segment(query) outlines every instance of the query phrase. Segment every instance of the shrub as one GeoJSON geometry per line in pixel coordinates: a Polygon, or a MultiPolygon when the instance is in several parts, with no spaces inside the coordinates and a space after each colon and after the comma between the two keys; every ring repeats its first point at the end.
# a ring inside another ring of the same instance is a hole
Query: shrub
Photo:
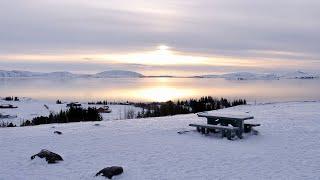
{"type": "Polygon", "coordinates": [[[4,128],[5,127],[16,127],[16,125],[11,122],[10,123],[6,122],[1,121],[3,122],[0,123],[0,127],[4,128]]]}
{"type": "Polygon", "coordinates": [[[56,114],[51,112],[49,116],[42,116],[33,118],[31,121],[27,120],[27,121],[22,122],[21,126],[39,125],[41,124],[60,123],[78,122],[83,121],[101,121],[102,119],[101,115],[99,113],[96,108],[90,108],[86,109],[82,108],[70,107],[68,110],[64,111],[60,111],[60,112],[56,114]]]}
{"type": "Polygon", "coordinates": [[[178,100],[177,102],[170,101],[159,103],[154,102],[152,103],[136,103],[134,104],[135,106],[143,108],[142,112],[138,112],[137,118],[152,117],[156,117],[172,115],[180,114],[195,113],[199,112],[215,110],[239,105],[246,104],[246,100],[240,99],[235,100],[231,102],[224,98],[219,99],[213,98],[210,96],[204,96],[206,97],[202,97],[199,99],[191,99],[183,101],[178,100]]]}

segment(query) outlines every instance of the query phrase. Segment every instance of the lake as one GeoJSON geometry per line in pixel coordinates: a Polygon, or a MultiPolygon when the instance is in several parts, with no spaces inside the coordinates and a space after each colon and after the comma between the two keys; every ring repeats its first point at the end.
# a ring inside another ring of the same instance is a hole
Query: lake
{"type": "Polygon", "coordinates": [[[10,96],[29,97],[37,99],[50,100],[58,100],[87,101],[102,100],[106,99],[110,101],[162,101],[191,98],[209,95],[215,97],[238,98],[245,98],[250,101],[263,102],[315,100],[320,100],[320,80],[315,79],[311,80],[286,79],[282,80],[267,80],[243,81],[235,80],[195,78],[104,78],[91,78],[51,79],[33,78],[17,79],[0,79],[0,96],[10,96]]]}

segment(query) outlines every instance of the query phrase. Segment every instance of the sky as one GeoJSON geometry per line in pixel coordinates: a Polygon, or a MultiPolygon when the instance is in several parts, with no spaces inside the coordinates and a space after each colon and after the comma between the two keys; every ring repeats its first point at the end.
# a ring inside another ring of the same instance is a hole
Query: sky
{"type": "Polygon", "coordinates": [[[136,71],[148,75],[186,75],[215,74],[240,71],[260,72],[289,71],[300,70],[316,72],[320,72],[320,10],[320,1],[316,0],[208,0],[187,1],[183,0],[150,0],[146,1],[136,0],[0,0],[0,69],[5,70],[54,71],[66,71],[82,73],[93,73],[101,71],[115,69],[136,71]]]}

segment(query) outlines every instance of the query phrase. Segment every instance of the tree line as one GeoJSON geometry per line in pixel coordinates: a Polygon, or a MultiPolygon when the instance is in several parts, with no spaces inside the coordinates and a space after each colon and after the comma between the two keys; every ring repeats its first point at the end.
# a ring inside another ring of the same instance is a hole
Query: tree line
{"type": "Polygon", "coordinates": [[[246,100],[244,99],[238,99],[231,101],[228,100],[224,98],[219,99],[211,97],[212,96],[205,96],[198,99],[180,100],[179,100],[175,102],[171,101],[164,102],[158,103],[160,102],[148,103],[134,103],[135,106],[138,107],[142,108],[142,112],[138,112],[137,118],[156,117],[181,114],[195,113],[199,112],[215,110],[239,105],[243,105],[247,104],[246,100]]]}
{"type": "Polygon", "coordinates": [[[51,112],[49,116],[44,116],[36,117],[31,120],[23,121],[21,125],[22,126],[27,126],[44,124],[59,123],[79,122],[82,121],[101,121],[102,117],[99,113],[96,108],[92,108],[90,107],[87,109],[79,107],[70,107],[70,108],[64,111],[62,110],[58,113],[52,113],[51,112]]]}

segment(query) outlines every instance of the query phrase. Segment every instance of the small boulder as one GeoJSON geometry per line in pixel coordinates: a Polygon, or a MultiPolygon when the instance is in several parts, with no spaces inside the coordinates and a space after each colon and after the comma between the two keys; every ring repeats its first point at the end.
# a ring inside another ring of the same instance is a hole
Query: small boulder
{"type": "Polygon", "coordinates": [[[61,135],[63,133],[59,131],[54,131],[54,135],[55,134],[61,135]]]}
{"type": "Polygon", "coordinates": [[[96,176],[102,175],[103,176],[107,177],[108,179],[112,179],[113,176],[119,175],[123,173],[123,168],[118,166],[111,166],[113,167],[108,167],[103,169],[96,174],[96,176]]]}
{"type": "Polygon", "coordinates": [[[45,158],[48,163],[49,164],[56,163],[58,161],[63,161],[62,157],[59,155],[48,150],[44,149],[42,150],[38,153],[32,156],[31,155],[31,160],[32,160],[37,156],[41,158],[45,158]]]}

